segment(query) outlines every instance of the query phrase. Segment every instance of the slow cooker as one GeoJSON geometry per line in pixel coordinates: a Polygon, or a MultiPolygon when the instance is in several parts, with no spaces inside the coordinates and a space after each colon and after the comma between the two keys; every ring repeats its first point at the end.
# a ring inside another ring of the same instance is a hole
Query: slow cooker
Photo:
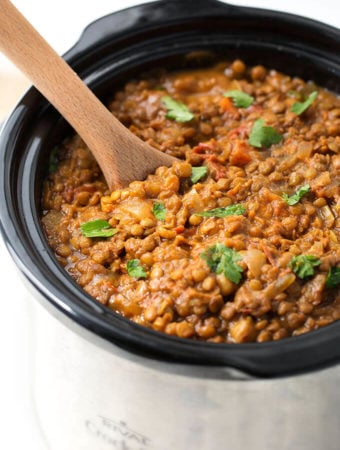
{"type": "MultiPolygon", "coordinates": [[[[199,342],[164,335],[131,322],[96,302],[79,287],[59,265],[48,246],[40,224],[41,207],[40,200],[42,182],[46,174],[50,150],[73,131],[66,122],[35,88],[31,88],[16,107],[3,128],[0,141],[0,161],[1,233],[32,297],[34,340],[34,394],[39,422],[51,450],[82,449],[170,450],[268,449],[335,450],[339,448],[340,436],[339,417],[340,393],[337,387],[340,380],[340,321],[310,333],[275,342],[234,345],[199,342]]],[[[73,48],[65,55],[65,59],[102,100],[125,81],[152,67],[182,68],[204,66],[220,59],[242,58],[247,64],[262,64],[315,82],[335,92],[340,92],[340,31],[318,22],[289,14],[253,8],[233,6],[214,0],[163,0],[130,8],[104,17],[89,25],[73,48]]]]}

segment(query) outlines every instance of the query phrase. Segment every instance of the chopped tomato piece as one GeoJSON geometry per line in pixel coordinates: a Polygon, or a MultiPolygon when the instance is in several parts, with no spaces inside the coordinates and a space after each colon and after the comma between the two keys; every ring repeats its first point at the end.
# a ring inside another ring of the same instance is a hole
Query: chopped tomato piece
{"type": "Polygon", "coordinates": [[[209,155],[211,156],[210,158],[206,158],[206,164],[208,167],[211,175],[216,181],[222,178],[226,178],[227,174],[227,170],[225,166],[220,163],[214,155],[209,155]]]}
{"type": "Polygon", "coordinates": [[[234,105],[231,99],[227,97],[225,97],[221,99],[220,104],[220,110],[222,113],[226,113],[226,112],[234,116],[239,116],[239,112],[237,108],[234,105]]]}
{"type": "Polygon", "coordinates": [[[239,140],[237,140],[234,144],[231,152],[230,159],[230,164],[238,166],[243,166],[250,162],[252,158],[249,152],[249,148],[248,144],[243,141],[239,140]]]}
{"type": "Polygon", "coordinates": [[[249,136],[249,129],[250,125],[246,124],[248,125],[240,125],[240,126],[229,131],[228,136],[229,140],[230,139],[238,138],[245,139],[249,136]]]}
{"type": "Polygon", "coordinates": [[[186,228],[182,225],[181,225],[177,227],[176,226],[175,230],[177,234],[183,233],[185,229],[186,228]]]}
{"type": "Polygon", "coordinates": [[[217,145],[215,140],[213,139],[211,140],[207,142],[203,142],[199,143],[195,148],[194,146],[193,152],[197,154],[217,153],[217,145]]]}

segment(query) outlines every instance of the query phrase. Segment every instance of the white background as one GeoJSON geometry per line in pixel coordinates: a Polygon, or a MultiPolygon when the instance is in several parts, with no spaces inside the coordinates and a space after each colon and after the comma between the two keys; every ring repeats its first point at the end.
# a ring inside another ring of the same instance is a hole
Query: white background
{"type": "MultiPolygon", "coordinates": [[[[0,290],[1,294],[0,349],[1,360],[0,375],[0,448],[6,450],[46,450],[35,421],[27,375],[30,356],[28,343],[29,331],[29,315],[31,304],[25,299],[25,291],[2,241],[0,239],[0,290]]],[[[133,0],[109,0],[87,1],[65,0],[52,1],[40,0],[13,0],[13,2],[57,51],[62,54],[76,41],[84,27],[90,22],[99,17],[119,9],[145,2],[133,0]]],[[[311,0],[307,1],[289,0],[277,2],[270,0],[250,0],[246,1],[233,1],[229,3],[282,10],[306,16],[340,27],[340,10],[337,2],[332,0],[311,0]]],[[[0,74],[9,74],[14,77],[18,76],[17,70],[5,57],[0,54],[0,74]]],[[[6,90],[6,86],[0,85],[0,107],[2,94],[6,90]]]]}

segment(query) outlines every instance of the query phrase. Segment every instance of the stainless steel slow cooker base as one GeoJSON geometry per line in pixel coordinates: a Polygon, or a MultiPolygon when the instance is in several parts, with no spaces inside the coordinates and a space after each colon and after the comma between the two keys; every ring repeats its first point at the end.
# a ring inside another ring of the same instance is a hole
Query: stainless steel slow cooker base
{"type": "Polygon", "coordinates": [[[51,450],[107,450],[111,448],[125,450],[243,450],[249,448],[256,450],[338,450],[340,439],[339,414],[340,390],[333,387],[340,385],[340,372],[337,366],[314,373],[278,379],[261,379],[246,377],[237,371],[219,368],[172,364],[170,372],[166,362],[152,361],[147,357],[136,356],[115,346],[107,349],[105,343],[91,342],[92,334],[85,339],[53,317],[32,299],[35,306],[33,327],[34,331],[34,371],[33,376],[34,394],[40,427],[51,450]]]}

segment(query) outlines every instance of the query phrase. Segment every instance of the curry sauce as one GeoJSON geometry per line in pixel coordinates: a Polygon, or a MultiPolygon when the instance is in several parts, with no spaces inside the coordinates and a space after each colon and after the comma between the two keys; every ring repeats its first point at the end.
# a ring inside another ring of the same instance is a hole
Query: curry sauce
{"type": "Polygon", "coordinates": [[[260,66],[248,67],[239,59],[230,63],[221,63],[211,68],[177,72],[157,71],[141,79],[128,82],[123,89],[115,93],[109,107],[113,114],[136,135],[157,149],[179,158],[170,168],[160,167],[144,181],[133,181],[128,187],[110,192],[90,151],[78,136],[74,136],[59,146],[52,156],[53,164],[44,185],[42,223],[49,243],[59,261],[83,289],[101,303],[134,322],[167,334],[219,343],[263,342],[299,335],[340,320],[340,98],[314,84],[260,66]]]}

